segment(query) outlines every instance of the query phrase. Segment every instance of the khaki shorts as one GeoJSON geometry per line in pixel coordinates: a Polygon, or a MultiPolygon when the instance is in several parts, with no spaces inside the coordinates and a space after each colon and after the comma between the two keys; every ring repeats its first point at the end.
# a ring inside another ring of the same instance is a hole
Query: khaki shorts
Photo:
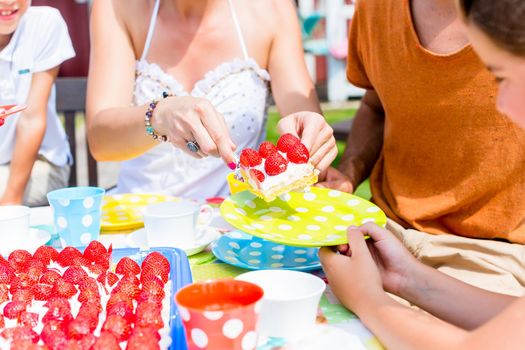
{"type": "Polygon", "coordinates": [[[521,296],[525,294],[525,245],[489,240],[475,239],[452,235],[433,235],[411,229],[406,229],[389,219],[386,227],[395,234],[418,260],[427,265],[435,268],[440,271],[465,282],[483,289],[510,295],[521,296]]]}
{"type": "MultiPolygon", "coordinates": [[[[32,169],[31,175],[24,194],[23,204],[31,207],[48,205],[46,194],[53,190],[67,187],[70,171],[70,166],[59,167],[51,163],[46,159],[40,156],[35,162],[32,169]]],[[[10,164],[5,165],[0,165],[0,196],[2,196],[5,191],[10,171],[10,164]]]]}

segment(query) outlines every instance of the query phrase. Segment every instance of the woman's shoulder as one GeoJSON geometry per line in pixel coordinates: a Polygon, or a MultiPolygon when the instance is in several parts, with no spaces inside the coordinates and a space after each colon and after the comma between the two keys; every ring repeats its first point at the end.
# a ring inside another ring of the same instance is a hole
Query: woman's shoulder
{"type": "Polygon", "coordinates": [[[259,0],[257,1],[237,1],[236,6],[246,14],[250,18],[250,22],[262,28],[266,28],[278,34],[283,25],[297,20],[297,10],[293,0],[259,0]]]}

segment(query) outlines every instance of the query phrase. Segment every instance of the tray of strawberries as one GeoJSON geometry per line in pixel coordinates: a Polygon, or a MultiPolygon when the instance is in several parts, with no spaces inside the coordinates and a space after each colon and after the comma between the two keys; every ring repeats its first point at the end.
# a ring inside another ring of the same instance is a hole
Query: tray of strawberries
{"type": "Polygon", "coordinates": [[[0,256],[0,349],[79,349],[84,350],[141,349],[187,349],[184,332],[174,301],[174,294],[185,285],[191,283],[191,274],[186,254],[177,248],[156,248],[151,250],[106,248],[97,241],[93,241],[82,251],[72,247],[66,247],[60,251],[48,246],[39,247],[33,255],[24,250],[15,250],[6,258],[0,256]]]}

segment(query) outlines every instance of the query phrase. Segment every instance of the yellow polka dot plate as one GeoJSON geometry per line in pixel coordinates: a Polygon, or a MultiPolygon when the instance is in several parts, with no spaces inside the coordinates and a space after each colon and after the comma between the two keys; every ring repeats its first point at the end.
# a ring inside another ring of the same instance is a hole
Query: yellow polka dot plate
{"type": "Polygon", "coordinates": [[[352,225],[358,226],[368,222],[373,222],[381,226],[386,226],[386,215],[375,205],[359,197],[347,193],[326,189],[313,187],[309,192],[291,192],[283,195],[271,202],[266,202],[248,191],[241,192],[231,196],[225,200],[221,206],[221,213],[225,220],[235,227],[252,235],[282,244],[304,247],[332,246],[347,243],[346,228],[352,225]]]}
{"type": "Polygon", "coordinates": [[[101,231],[121,231],[137,229],[143,227],[143,209],[150,204],[168,201],[179,201],[180,199],[175,197],[157,194],[118,194],[105,196],[102,205],[101,231]]]}

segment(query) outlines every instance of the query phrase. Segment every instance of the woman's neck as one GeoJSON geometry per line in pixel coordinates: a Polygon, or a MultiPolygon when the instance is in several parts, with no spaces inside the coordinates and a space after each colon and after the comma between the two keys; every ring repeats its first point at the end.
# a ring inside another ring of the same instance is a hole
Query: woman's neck
{"type": "Polygon", "coordinates": [[[4,49],[9,43],[11,39],[13,34],[0,34],[0,50],[4,49]]]}
{"type": "Polygon", "coordinates": [[[214,0],[170,0],[172,5],[182,18],[186,18],[199,17],[203,17],[205,13],[209,10],[208,8],[210,4],[214,0]]]}

